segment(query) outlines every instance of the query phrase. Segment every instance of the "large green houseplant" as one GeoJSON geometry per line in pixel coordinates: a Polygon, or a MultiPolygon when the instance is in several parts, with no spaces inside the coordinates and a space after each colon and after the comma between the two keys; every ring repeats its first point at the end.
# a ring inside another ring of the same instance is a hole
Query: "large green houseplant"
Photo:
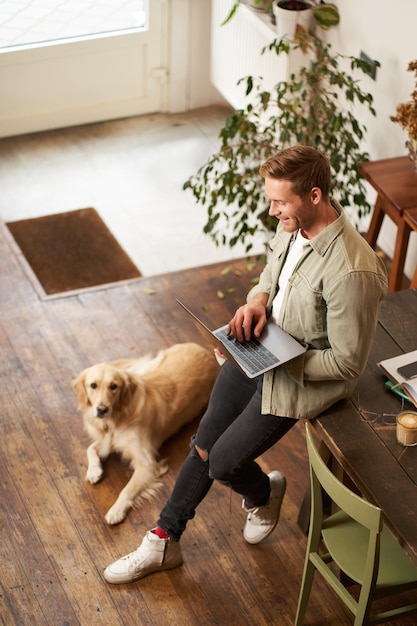
{"type": "Polygon", "coordinates": [[[221,147],[184,185],[184,189],[191,190],[197,202],[205,207],[208,216],[203,230],[217,243],[231,247],[243,242],[248,253],[260,228],[270,231],[275,230],[277,222],[268,216],[268,203],[264,193],[264,182],[258,172],[260,164],[282,147],[300,143],[322,149],[329,157],[333,176],[333,194],[344,207],[355,207],[354,221],[368,214],[371,208],[366,197],[366,188],[358,170],[359,163],[370,158],[361,147],[367,128],[355,118],[355,107],[359,105],[367,107],[373,116],[372,95],[364,92],[355,76],[357,71],[366,73],[370,70],[367,63],[356,57],[345,57],[333,52],[331,45],[309,36],[300,41],[283,39],[273,41],[263,52],[285,54],[301,47],[305,53],[305,64],[287,80],[280,81],[270,90],[265,89],[261,78],[249,76],[240,80],[246,90],[248,105],[228,116],[220,133],[221,147]]]}

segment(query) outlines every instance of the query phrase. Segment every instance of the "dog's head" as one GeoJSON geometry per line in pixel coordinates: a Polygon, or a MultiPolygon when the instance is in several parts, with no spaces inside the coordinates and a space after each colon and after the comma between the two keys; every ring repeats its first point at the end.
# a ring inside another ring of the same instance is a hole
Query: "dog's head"
{"type": "Polygon", "coordinates": [[[115,367],[108,363],[101,363],[92,366],[82,371],[72,383],[72,385],[77,395],[79,403],[79,408],[84,414],[90,417],[102,419],[109,418],[120,412],[123,408],[127,406],[136,390],[137,384],[129,373],[115,367]]]}

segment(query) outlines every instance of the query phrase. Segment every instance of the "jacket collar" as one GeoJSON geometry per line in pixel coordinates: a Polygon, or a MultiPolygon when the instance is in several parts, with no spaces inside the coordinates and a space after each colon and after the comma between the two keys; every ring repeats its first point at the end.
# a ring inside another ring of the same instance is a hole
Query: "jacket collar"
{"type": "Polygon", "coordinates": [[[330,199],[331,204],[338,216],[336,220],[330,224],[314,237],[310,240],[310,244],[314,251],[321,256],[323,257],[329,247],[340,234],[345,227],[347,219],[344,210],[338,201],[333,198],[330,199]]]}

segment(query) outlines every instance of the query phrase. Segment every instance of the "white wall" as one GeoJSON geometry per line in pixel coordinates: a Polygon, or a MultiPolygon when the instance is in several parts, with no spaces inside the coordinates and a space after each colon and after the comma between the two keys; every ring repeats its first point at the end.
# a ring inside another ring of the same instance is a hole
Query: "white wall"
{"type": "MultiPolygon", "coordinates": [[[[382,64],[377,71],[376,82],[367,77],[361,79],[362,87],[373,95],[377,117],[363,114],[361,120],[368,128],[366,148],[372,160],[406,155],[406,133],[400,126],[389,119],[389,115],[395,115],[397,103],[408,101],[414,88],[414,74],[407,71],[408,63],[417,58],[416,34],[417,16],[417,0],[343,0],[334,0],[339,9],[341,17],[340,25],[328,32],[326,38],[336,50],[344,54],[359,56],[362,50],[382,64]]],[[[389,219],[385,217],[379,240],[380,247],[392,257],[396,228],[389,219]]],[[[412,233],[404,272],[411,278],[417,262],[417,233],[412,233]]],[[[374,191],[369,187],[369,196],[373,201],[375,197],[374,191]]]]}
{"type": "Polygon", "coordinates": [[[377,73],[376,81],[366,78],[363,84],[366,90],[373,94],[377,117],[367,119],[369,150],[373,159],[405,155],[406,134],[399,125],[390,121],[389,116],[395,113],[397,103],[409,100],[411,92],[414,88],[414,76],[407,70],[408,62],[417,58],[416,36],[417,14],[417,0],[398,0],[394,3],[390,0],[336,0],[341,16],[341,23],[338,27],[328,32],[327,39],[341,53],[359,56],[361,49],[382,64],[377,73]]]}

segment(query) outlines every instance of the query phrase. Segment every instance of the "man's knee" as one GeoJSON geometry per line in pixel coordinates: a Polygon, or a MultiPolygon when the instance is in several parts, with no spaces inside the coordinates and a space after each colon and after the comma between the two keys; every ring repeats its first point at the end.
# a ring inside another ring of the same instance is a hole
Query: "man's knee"
{"type": "Polygon", "coordinates": [[[203,461],[208,461],[208,453],[207,451],[200,448],[196,445],[194,445],[196,451],[200,457],[203,461]]]}
{"type": "MultiPolygon", "coordinates": [[[[229,461],[229,457],[222,452],[218,452],[215,446],[210,452],[210,477],[222,483],[228,483],[233,473],[234,467],[231,467],[229,461]]],[[[194,448],[195,452],[204,462],[208,462],[209,457],[209,453],[194,443],[194,448]]]]}
{"type": "Polygon", "coordinates": [[[210,453],[210,476],[215,480],[222,483],[229,483],[235,471],[234,463],[230,454],[218,447],[214,446],[210,453]]]}

